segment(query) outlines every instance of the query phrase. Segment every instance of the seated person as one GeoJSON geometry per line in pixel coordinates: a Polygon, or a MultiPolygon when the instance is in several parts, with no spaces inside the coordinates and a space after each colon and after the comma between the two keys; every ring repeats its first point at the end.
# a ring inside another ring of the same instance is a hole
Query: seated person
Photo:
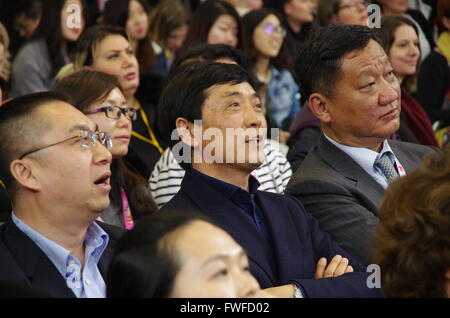
{"type": "Polygon", "coordinates": [[[400,127],[397,133],[400,140],[415,143],[426,145],[438,146],[434,131],[430,119],[425,111],[415,98],[411,94],[408,87],[415,81],[416,73],[420,63],[420,55],[421,55],[417,28],[413,22],[406,17],[393,16],[382,19],[381,26],[377,31],[384,49],[388,57],[399,82],[401,87],[401,104],[400,127]]]}
{"type": "Polygon", "coordinates": [[[256,280],[249,271],[249,261],[245,252],[226,232],[207,221],[202,214],[189,211],[167,211],[143,218],[134,229],[126,233],[117,244],[108,275],[107,284],[107,297],[132,298],[193,298],[260,297],[270,295],[262,292],[256,280]]]}
{"type": "Polygon", "coordinates": [[[9,102],[0,107],[0,176],[12,201],[13,211],[10,219],[0,227],[0,280],[40,288],[56,297],[106,297],[105,277],[112,254],[112,247],[123,232],[120,228],[95,221],[109,205],[111,154],[106,147],[112,142],[107,134],[97,131],[96,125],[86,116],[65,101],[64,97],[53,93],[46,92],[27,95],[9,102]]]}
{"type": "Polygon", "coordinates": [[[450,237],[448,231],[450,227],[449,193],[450,189],[450,148],[446,148],[443,153],[436,153],[426,157],[419,168],[405,177],[393,183],[385,193],[380,210],[380,220],[375,233],[375,238],[372,261],[381,266],[381,286],[384,293],[387,297],[404,298],[450,298],[450,237]]]}
{"type": "Polygon", "coordinates": [[[98,126],[100,130],[108,133],[112,139],[112,145],[110,149],[113,159],[111,165],[111,178],[110,205],[101,215],[101,219],[106,223],[130,229],[134,226],[134,221],[145,215],[149,215],[157,211],[156,205],[148,191],[146,180],[127,166],[126,162],[122,158],[127,154],[132,130],[132,122],[137,118],[137,111],[127,105],[124,95],[115,76],[99,72],[85,70],[77,72],[64,78],[58,82],[53,91],[65,95],[72,105],[88,116],[98,126]]]}
{"type": "Polygon", "coordinates": [[[139,98],[136,94],[141,82],[139,75],[139,65],[125,30],[119,27],[101,25],[97,25],[89,28],[81,35],[76,47],[73,60],[73,70],[78,71],[84,69],[101,72],[116,76],[123,92],[128,106],[132,107],[137,109],[137,117],[133,125],[133,129],[128,152],[124,159],[129,163],[147,180],[150,175],[154,166],[160,157],[164,147],[160,145],[157,134],[154,130],[156,119],[156,104],[139,98]]]}
{"type": "Polygon", "coordinates": [[[305,210],[299,201],[292,197],[273,193],[258,191],[259,183],[250,173],[264,162],[264,148],[267,126],[261,101],[255,90],[255,84],[247,72],[237,65],[218,63],[202,63],[183,66],[171,79],[162,94],[158,110],[161,131],[172,134],[171,147],[173,153],[175,148],[184,150],[179,164],[187,169],[179,191],[160,211],[187,209],[202,212],[215,224],[230,234],[249,254],[250,270],[262,287],[275,296],[288,297],[368,297],[379,296],[379,291],[366,287],[367,274],[361,265],[330,239],[329,235],[320,231],[317,222],[305,210]]]}
{"type": "MultiPolygon", "coordinates": [[[[155,166],[149,180],[149,187],[153,196],[159,207],[161,207],[169,201],[179,190],[185,171],[180,165],[169,148],[167,148],[155,166]]],[[[253,174],[261,184],[259,190],[272,192],[282,194],[292,174],[290,166],[286,158],[281,152],[276,149],[276,145],[272,142],[267,141],[264,147],[266,158],[263,164],[254,170],[253,174]]],[[[237,64],[246,69],[248,66],[245,55],[241,52],[228,46],[220,45],[200,44],[189,49],[181,56],[177,58],[171,72],[175,73],[180,66],[192,63],[209,62],[215,61],[225,63],[237,64]]]]}
{"type": "Polygon", "coordinates": [[[378,210],[381,197],[385,189],[394,178],[407,174],[417,167],[424,155],[434,151],[431,147],[387,139],[398,130],[400,121],[400,86],[379,39],[370,28],[356,25],[332,25],[311,31],[310,38],[299,48],[296,65],[296,73],[308,101],[308,105],[313,113],[321,122],[322,133],[316,147],[310,151],[289,182],[285,192],[298,198],[319,222],[321,230],[330,234],[335,242],[364,264],[369,264],[369,251],[372,244],[373,232],[378,222],[378,210]]]}

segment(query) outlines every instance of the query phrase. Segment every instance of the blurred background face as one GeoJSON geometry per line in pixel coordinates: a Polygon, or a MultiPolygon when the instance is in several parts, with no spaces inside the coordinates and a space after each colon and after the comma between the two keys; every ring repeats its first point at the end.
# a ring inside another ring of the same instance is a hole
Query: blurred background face
{"type": "Polygon", "coordinates": [[[408,25],[400,25],[394,32],[394,41],[389,51],[389,58],[392,66],[395,72],[400,79],[404,78],[405,76],[414,75],[417,69],[417,64],[420,57],[420,51],[419,40],[414,28],[408,25]]]}
{"type": "Polygon", "coordinates": [[[367,19],[368,17],[366,9],[366,0],[341,0],[338,11],[334,17],[333,23],[337,24],[350,25],[360,25],[367,26],[367,19]]]}
{"type": "Polygon", "coordinates": [[[170,32],[166,42],[166,49],[173,53],[179,49],[183,44],[187,35],[188,31],[188,25],[184,25],[180,27],[175,29],[170,32]]]}
{"type": "Polygon", "coordinates": [[[224,44],[236,48],[238,43],[238,24],[232,16],[228,15],[220,15],[217,19],[211,28],[208,35],[207,42],[209,44],[224,44]]]}
{"type": "MultiPolygon", "coordinates": [[[[132,124],[131,120],[128,119],[122,114],[119,119],[114,119],[108,118],[104,112],[100,112],[86,115],[98,126],[99,130],[109,133],[113,142],[113,147],[109,149],[113,157],[113,158],[125,156],[128,152],[128,148],[131,136],[132,124]]],[[[105,100],[91,105],[85,110],[86,113],[102,107],[115,106],[122,108],[126,108],[127,106],[126,100],[119,88],[114,88],[107,96],[105,100]]]]}
{"type": "Polygon", "coordinates": [[[313,22],[313,15],[314,5],[313,1],[309,0],[291,0],[285,3],[284,9],[285,13],[288,18],[301,24],[305,23],[309,23],[313,22]]]}
{"type": "Polygon", "coordinates": [[[380,0],[377,2],[379,2],[383,9],[383,13],[389,15],[400,15],[406,12],[408,8],[408,0],[380,0]]]}
{"type": "Polygon", "coordinates": [[[141,40],[147,36],[149,24],[149,20],[148,15],[145,10],[143,6],[137,0],[133,0],[129,2],[129,12],[127,21],[126,26],[126,31],[130,39],[137,41],[137,40],[141,40]]]}
{"type": "Polygon", "coordinates": [[[285,32],[281,25],[281,23],[278,18],[274,15],[270,13],[255,29],[253,35],[253,39],[254,45],[257,51],[263,56],[267,58],[273,58],[277,57],[280,51],[283,41],[285,32]]]}
{"type": "Polygon", "coordinates": [[[62,35],[65,41],[73,42],[77,41],[80,35],[84,29],[85,23],[83,16],[83,7],[80,0],[66,0],[62,10],[61,17],[61,23],[62,35]],[[73,11],[70,7],[71,5],[75,5],[80,9],[73,11]],[[79,19],[74,19],[73,14],[80,14],[79,19]],[[79,25],[73,25],[76,21],[80,21],[79,25]]]}
{"type": "Polygon", "coordinates": [[[99,43],[95,49],[94,56],[94,62],[90,69],[101,72],[113,75],[117,77],[127,100],[131,100],[139,85],[139,68],[138,63],[130,44],[127,39],[120,35],[109,35],[99,43]]]}
{"type": "Polygon", "coordinates": [[[197,298],[201,297],[212,298],[218,298],[255,297],[260,288],[256,280],[249,271],[248,259],[242,248],[223,230],[204,221],[194,221],[173,233],[167,238],[172,244],[174,252],[178,254],[181,267],[176,276],[173,289],[170,298],[197,298]]]}
{"type": "Polygon", "coordinates": [[[20,36],[26,39],[30,39],[33,35],[39,24],[40,20],[40,18],[36,19],[32,19],[27,17],[25,13],[21,13],[14,21],[14,26],[17,31],[18,31],[20,36]]]}

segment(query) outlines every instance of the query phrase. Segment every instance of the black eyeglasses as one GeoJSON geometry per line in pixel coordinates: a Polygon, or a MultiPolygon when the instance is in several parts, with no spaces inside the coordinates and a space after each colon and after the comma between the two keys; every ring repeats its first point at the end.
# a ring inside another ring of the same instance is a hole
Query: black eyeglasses
{"type": "Polygon", "coordinates": [[[126,107],[122,108],[117,106],[106,106],[87,112],[84,113],[87,114],[94,114],[100,112],[104,112],[108,118],[116,120],[118,120],[122,114],[128,119],[131,121],[132,120],[136,120],[137,116],[137,110],[134,108],[130,107],[126,107]]]}
{"type": "Polygon", "coordinates": [[[93,132],[89,130],[83,130],[77,135],[63,140],[49,145],[45,146],[29,151],[25,153],[19,157],[20,160],[29,155],[38,151],[57,145],[76,138],[79,138],[80,144],[82,148],[88,148],[95,147],[98,140],[103,145],[108,149],[112,149],[112,140],[108,133],[104,132],[93,132]]]}

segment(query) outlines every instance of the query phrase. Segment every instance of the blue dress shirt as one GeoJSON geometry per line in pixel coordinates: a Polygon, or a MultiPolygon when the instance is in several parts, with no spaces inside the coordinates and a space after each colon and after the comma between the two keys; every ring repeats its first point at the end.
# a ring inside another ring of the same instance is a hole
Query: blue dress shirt
{"type": "Polygon", "coordinates": [[[335,141],[329,137],[324,134],[327,139],[334,145],[343,151],[359,164],[370,176],[385,189],[388,187],[388,182],[383,172],[379,168],[374,165],[376,160],[380,157],[386,152],[388,156],[392,162],[395,167],[397,162],[399,162],[394,153],[388,144],[387,140],[384,140],[382,149],[379,153],[369,149],[365,148],[357,147],[353,147],[341,144],[335,141]]]}
{"type": "Polygon", "coordinates": [[[88,228],[85,241],[85,262],[82,268],[81,262],[66,249],[45,237],[33,229],[22,221],[12,211],[12,220],[18,228],[28,236],[44,253],[49,258],[66,281],[67,285],[78,298],[106,298],[106,285],[100,272],[97,265],[109,241],[109,236],[99,225],[94,222],[88,228]]]}

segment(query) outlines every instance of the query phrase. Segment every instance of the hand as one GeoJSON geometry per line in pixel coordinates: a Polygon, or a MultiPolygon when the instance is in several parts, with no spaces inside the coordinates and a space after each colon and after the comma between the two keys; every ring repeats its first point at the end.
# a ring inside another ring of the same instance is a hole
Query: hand
{"type": "Polygon", "coordinates": [[[280,298],[294,298],[294,294],[295,290],[293,284],[290,284],[286,285],[274,287],[263,289],[262,292],[266,292],[264,293],[271,295],[267,297],[280,298]]]}
{"type": "Polygon", "coordinates": [[[335,255],[327,267],[327,260],[324,256],[317,262],[316,269],[315,278],[317,279],[333,277],[337,277],[342,275],[346,273],[353,272],[352,266],[348,265],[348,259],[343,257],[339,255],[335,255]]]}

